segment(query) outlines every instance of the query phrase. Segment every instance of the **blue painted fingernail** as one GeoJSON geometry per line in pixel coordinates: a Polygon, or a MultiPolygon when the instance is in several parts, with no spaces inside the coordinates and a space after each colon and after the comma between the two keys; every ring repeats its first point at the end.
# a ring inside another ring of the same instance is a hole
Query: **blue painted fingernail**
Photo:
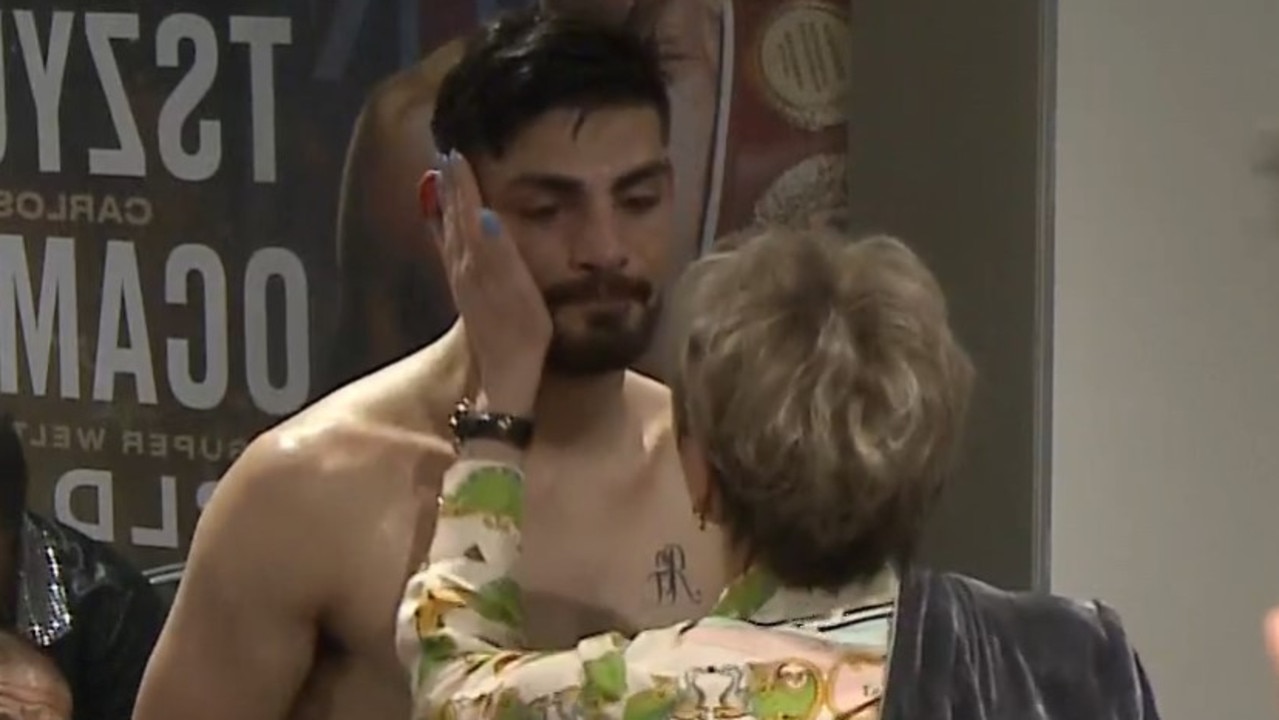
{"type": "Polygon", "coordinates": [[[497,214],[493,211],[487,208],[483,208],[480,212],[480,220],[482,229],[485,235],[491,238],[495,238],[499,237],[502,231],[501,222],[497,214]]]}
{"type": "Polygon", "coordinates": [[[462,155],[456,148],[449,152],[448,161],[451,164],[456,162],[462,159],[462,155]]]}
{"type": "Polygon", "coordinates": [[[436,165],[441,169],[446,168],[449,164],[450,160],[450,156],[447,154],[436,152],[436,165]]]}

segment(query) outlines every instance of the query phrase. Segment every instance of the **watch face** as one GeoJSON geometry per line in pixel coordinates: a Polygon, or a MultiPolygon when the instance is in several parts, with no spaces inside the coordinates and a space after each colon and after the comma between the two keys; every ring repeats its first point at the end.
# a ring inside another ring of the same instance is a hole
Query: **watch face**
{"type": "Polygon", "coordinates": [[[464,422],[466,417],[471,411],[471,406],[468,400],[464,399],[457,403],[449,419],[449,426],[451,431],[456,435],[464,422]]]}
{"type": "Polygon", "coordinates": [[[526,448],[531,442],[533,433],[533,423],[527,419],[506,415],[476,412],[469,405],[461,404],[455,411],[450,419],[450,426],[453,433],[455,444],[472,439],[485,439],[506,443],[520,449],[526,448]]]}

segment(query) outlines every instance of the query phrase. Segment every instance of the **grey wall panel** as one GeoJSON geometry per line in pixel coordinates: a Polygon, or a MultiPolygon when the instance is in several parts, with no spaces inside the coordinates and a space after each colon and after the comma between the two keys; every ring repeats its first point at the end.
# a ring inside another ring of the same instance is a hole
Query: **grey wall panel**
{"type": "Polygon", "coordinates": [[[897,234],[920,251],[936,270],[951,300],[955,322],[981,374],[972,414],[967,455],[935,518],[925,557],[938,566],[964,571],[1006,586],[1027,587],[1043,582],[1046,551],[1043,541],[1046,495],[1035,488],[1046,476],[1046,394],[1049,249],[1046,194],[1049,159],[1044,151],[1050,70],[1044,62],[1052,46],[1045,3],[1022,0],[975,0],[958,4],[929,0],[856,0],[852,6],[854,76],[850,136],[850,179],[854,225],[859,229],[897,234]]]}

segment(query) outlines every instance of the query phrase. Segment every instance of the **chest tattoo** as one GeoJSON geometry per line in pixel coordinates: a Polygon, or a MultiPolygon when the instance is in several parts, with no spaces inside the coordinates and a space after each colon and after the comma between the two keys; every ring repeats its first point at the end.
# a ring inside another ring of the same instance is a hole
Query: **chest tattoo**
{"type": "Polygon", "coordinates": [[[697,603],[701,602],[702,592],[690,583],[687,573],[687,558],[684,548],[678,544],[667,544],[657,550],[654,557],[654,565],[649,577],[657,603],[664,605],[674,605],[683,599],[697,603]]]}

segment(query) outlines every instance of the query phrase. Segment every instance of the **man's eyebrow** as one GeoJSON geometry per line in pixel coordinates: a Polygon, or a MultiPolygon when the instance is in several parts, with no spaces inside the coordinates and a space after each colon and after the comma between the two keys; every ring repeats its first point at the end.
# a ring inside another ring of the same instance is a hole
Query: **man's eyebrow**
{"type": "Polygon", "coordinates": [[[646,163],[624,174],[613,183],[614,192],[623,192],[650,180],[669,174],[673,170],[669,159],[661,159],[646,163]]]}
{"type": "MultiPolygon", "coordinates": [[[[510,181],[510,185],[528,187],[561,195],[579,192],[583,189],[584,183],[581,179],[571,176],[547,172],[527,172],[517,175],[510,181]]],[[[626,172],[613,182],[613,192],[623,192],[635,186],[671,172],[671,163],[666,158],[645,163],[626,172]]]]}
{"type": "Polygon", "coordinates": [[[517,175],[510,181],[510,185],[529,187],[539,190],[549,191],[558,194],[567,194],[579,191],[583,186],[582,181],[574,177],[542,172],[529,172],[517,175]]]}

